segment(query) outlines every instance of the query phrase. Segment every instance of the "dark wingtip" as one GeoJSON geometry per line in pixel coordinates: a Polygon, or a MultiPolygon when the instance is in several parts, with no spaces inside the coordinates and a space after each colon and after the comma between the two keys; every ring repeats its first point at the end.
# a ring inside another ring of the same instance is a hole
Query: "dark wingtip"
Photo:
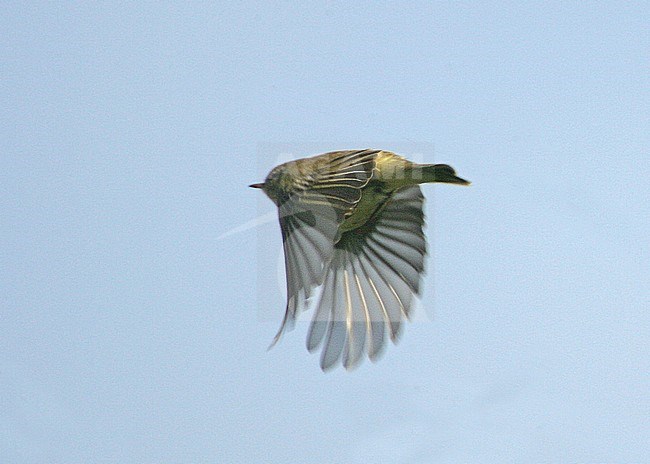
{"type": "Polygon", "coordinates": [[[268,351],[269,351],[277,344],[281,337],[282,333],[282,329],[280,329],[273,339],[271,343],[268,345],[267,350],[268,351]]]}

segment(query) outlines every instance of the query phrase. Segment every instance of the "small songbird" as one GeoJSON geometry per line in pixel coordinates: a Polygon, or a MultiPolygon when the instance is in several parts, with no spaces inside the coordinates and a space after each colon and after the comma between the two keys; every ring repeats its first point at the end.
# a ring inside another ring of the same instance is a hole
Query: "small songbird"
{"type": "Polygon", "coordinates": [[[284,318],[271,346],[277,342],[285,330],[293,327],[298,312],[306,308],[315,289],[322,286],[307,337],[307,348],[311,352],[323,345],[320,362],[321,368],[326,371],[341,360],[346,370],[355,367],[366,354],[373,362],[381,354],[388,338],[395,342],[399,336],[403,319],[408,318],[414,295],[419,295],[426,251],[423,205],[424,199],[418,184],[435,182],[467,185],[471,183],[457,176],[453,168],[444,164],[415,164],[389,151],[365,149],[331,152],[282,164],[271,170],[264,182],[249,186],[262,189],[278,207],[285,259],[287,301],[284,318]]]}

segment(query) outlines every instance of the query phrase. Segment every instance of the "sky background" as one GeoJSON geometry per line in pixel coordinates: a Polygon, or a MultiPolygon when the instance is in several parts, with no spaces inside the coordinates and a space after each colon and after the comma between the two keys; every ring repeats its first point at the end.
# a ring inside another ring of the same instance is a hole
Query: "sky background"
{"type": "Polygon", "coordinates": [[[267,463],[648,462],[650,402],[650,67],[649,3],[645,2],[309,3],[21,2],[6,1],[0,15],[0,291],[0,461],[4,463],[255,463],[267,463]],[[284,311],[280,234],[270,201],[247,184],[261,181],[277,162],[331,150],[367,147],[394,150],[415,160],[450,163],[473,186],[424,186],[430,250],[419,316],[378,363],[324,374],[305,348],[306,324],[299,324],[273,350],[266,352],[284,311]]]}

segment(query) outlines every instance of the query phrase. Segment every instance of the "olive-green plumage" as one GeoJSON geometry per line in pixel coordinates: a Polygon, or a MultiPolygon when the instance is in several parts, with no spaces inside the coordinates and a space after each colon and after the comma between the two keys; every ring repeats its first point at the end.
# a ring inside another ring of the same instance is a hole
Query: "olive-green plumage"
{"type": "Polygon", "coordinates": [[[272,344],[276,343],[286,327],[293,325],[298,311],[305,307],[315,287],[323,286],[308,335],[308,347],[311,352],[325,341],[321,359],[321,367],[328,370],[342,357],[345,368],[356,367],[364,352],[373,360],[379,356],[387,338],[397,340],[403,318],[408,317],[413,295],[419,294],[419,280],[424,267],[426,243],[422,229],[424,223],[423,197],[417,184],[434,182],[469,185],[468,181],[456,176],[454,169],[444,164],[415,164],[391,152],[376,150],[350,150],[333,152],[285,163],[273,169],[262,184],[254,184],[250,187],[261,188],[278,207],[283,238],[287,279],[287,307],[282,325],[272,344]]]}

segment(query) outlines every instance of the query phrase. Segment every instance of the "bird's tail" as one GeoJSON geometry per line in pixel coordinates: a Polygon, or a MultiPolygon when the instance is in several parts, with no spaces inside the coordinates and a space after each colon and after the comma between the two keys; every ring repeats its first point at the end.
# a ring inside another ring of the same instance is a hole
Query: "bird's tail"
{"type": "Polygon", "coordinates": [[[469,185],[471,182],[457,176],[455,171],[451,166],[444,164],[415,164],[411,174],[414,179],[419,178],[419,183],[428,183],[432,182],[443,183],[448,183],[464,185],[469,185]]]}

